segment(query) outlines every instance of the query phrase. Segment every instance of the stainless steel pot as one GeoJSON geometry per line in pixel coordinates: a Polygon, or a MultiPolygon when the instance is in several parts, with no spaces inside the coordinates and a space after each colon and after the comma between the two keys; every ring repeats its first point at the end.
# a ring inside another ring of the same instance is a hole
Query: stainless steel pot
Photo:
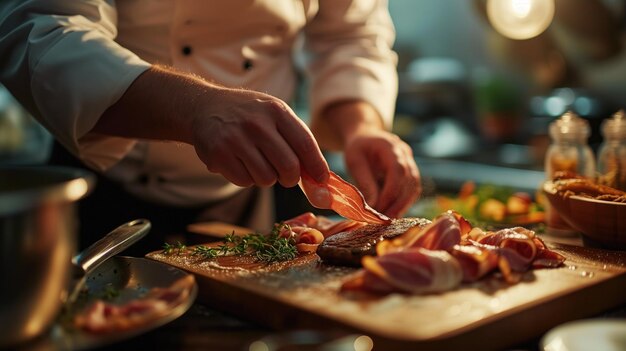
{"type": "Polygon", "coordinates": [[[0,349],[31,339],[45,331],[52,323],[61,307],[72,267],[71,259],[76,251],[76,231],[78,226],[74,203],[83,197],[93,188],[96,179],[91,173],[76,169],[60,167],[38,166],[34,167],[0,167],[0,327],[0,349]]]}

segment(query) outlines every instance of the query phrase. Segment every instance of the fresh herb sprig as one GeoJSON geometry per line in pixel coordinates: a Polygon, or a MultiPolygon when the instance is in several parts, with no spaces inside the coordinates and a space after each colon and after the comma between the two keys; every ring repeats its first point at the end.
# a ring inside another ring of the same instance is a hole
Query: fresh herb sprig
{"type": "MultiPolygon", "coordinates": [[[[207,259],[214,259],[220,256],[235,255],[239,256],[247,254],[251,254],[260,261],[268,263],[272,262],[289,260],[297,257],[297,250],[295,242],[292,238],[281,237],[280,232],[284,229],[289,229],[289,225],[280,223],[274,226],[273,230],[267,235],[259,233],[250,233],[243,236],[235,235],[234,232],[226,235],[223,243],[215,247],[208,247],[204,245],[195,246],[191,251],[191,255],[197,256],[207,259]]],[[[177,245],[165,244],[163,254],[176,254],[180,255],[186,251],[186,247],[178,242],[177,245]]]]}
{"type": "Polygon", "coordinates": [[[209,259],[213,259],[217,257],[218,255],[218,250],[217,248],[207,247],[203,245],[200,245],[193,248],[192,253],[193,256],[201,256],[202,258],[209,259]]]}
{"type": "Polygon", "coordinates": [[[172,244],[166,243],[163,245],[163,249],[162,253],[168,255],[175,253],[179,255],[185,252],[187,246],[183,244],[179,241],[177,241],[176,244],[172,244]]]}

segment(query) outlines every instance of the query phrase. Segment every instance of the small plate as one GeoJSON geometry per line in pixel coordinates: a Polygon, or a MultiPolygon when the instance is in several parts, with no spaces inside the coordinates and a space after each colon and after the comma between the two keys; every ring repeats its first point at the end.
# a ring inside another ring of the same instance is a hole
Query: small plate
{"type": "MultiPolygon", "coordinates": [[[[167,288],[180,279],[190,274],[170,265],[148,259],[118,256],[109,259],[87,276],[86,285],[90,295],[100,296],[113,289],[116,293],[114,297],[106,301],[115,304],[123,304],[142,297],[153,288],[167,288]]],[[[47,335],[33,345],[33,349],[76,350],[85,350],[104,346],[140,335],[170,322],[184,314],[192,306],[197,294],[197,285],[195,282],[188,292],[186,299],[174,306],[165,314],[158,318],[148,321],[140,326],[124,331],[96,334],[68,328],[59,323],[55,324],[47,335]]]]}
{"type": "Polygon", "coordinates": [[[541,349],[545,351],[581,351],[592,350],[615,351],[626,350],[626,320],[622,319],[594,319],[590,320],[583,320],[566,323],[551,330],[541,339],[541,349]]]}

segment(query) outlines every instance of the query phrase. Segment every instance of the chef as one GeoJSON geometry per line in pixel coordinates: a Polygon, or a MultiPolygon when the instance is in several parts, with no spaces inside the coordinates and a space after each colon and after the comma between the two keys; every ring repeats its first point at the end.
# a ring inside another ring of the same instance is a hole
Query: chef
{"type": "Polygon", "coordinates": [[[115,222],[143,216],[153,221],[153,231],[167,232],[195,220],[220,220],[260,229],[270,228],[273,221],[270,187],[277,183],[289,188],[296,185],[303,171],[322,184],[328,179],[328,167],[320,149],[343,150],[348,170],[371,206],[392,217],[401,216],[420,194],[420,178],[410,148],[390,131],[397,89],[396,56],[391,49],[395,34],[385,0],[228,0],[80,0],[3,0],[0,6],[0,80],[48,131],[71,157],[101,175],[94,194],[81,203],[81,233],[92,236],[83,243],[87,245],[115,222]],[[302,122],[286,102],[293,102],[301,67],[308,81],[310,128],[302,122]]]}

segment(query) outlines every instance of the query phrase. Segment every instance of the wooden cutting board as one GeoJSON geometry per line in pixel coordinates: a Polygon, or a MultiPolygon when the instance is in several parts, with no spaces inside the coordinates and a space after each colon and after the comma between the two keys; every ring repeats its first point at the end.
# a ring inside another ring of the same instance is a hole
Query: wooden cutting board
{"type": "Polygon", "coordinates": [[[149,253],[148,258],[167,263],[195,274],[199,285],[199,301],[251,321],[280,330],[298,328],[330,329],[365,334],[374,340],[375,350],[396,349],[400,350],[471,349],[499,349],[540,336],[552,327],[570,320],[592,316],[626,302],[626,252],[616,252],[559,244],[548,245],[567,257],[565,266],[555,269],[544,269],[527,272],[520,284],[508,285],[495,278],[489,278],[440,294],[414,296],[395,294],[382,297],[347,295],[339,292],[340,283],[357,269],[324,265],[316,254],[304,255],[292,261],[266,265],[244,257],[224,257],[213,260],[204,260],[188,255],[164,255],[160,251],[149,253]]]}

